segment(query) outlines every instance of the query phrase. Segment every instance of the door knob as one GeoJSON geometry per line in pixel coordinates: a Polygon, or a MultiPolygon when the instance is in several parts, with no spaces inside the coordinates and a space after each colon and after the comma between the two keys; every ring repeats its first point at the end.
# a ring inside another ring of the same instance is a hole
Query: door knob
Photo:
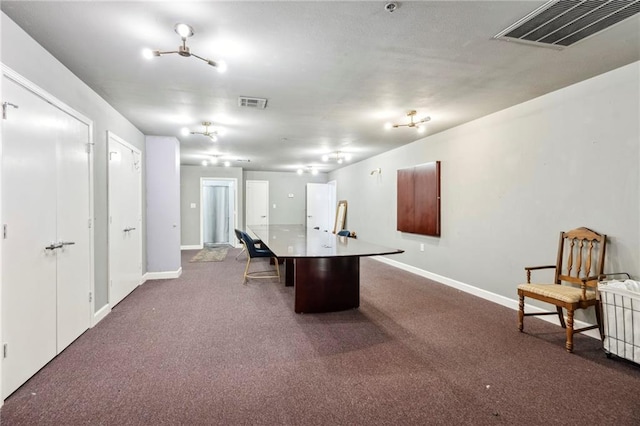
{"type": "Polygon", "coordinates": [[[127,232],[137,229],[134,227],[129,227],[127,228],[126,228],[122,231],[127,232]]]}
{"type": "Polygon", "coordinates": [[[51,244],[45,247],[45,250],[54,250],[62,247],[62,245],[60,244],[51,243],[51,244]]]}
{"type": "Polygon", "coordinates": [[[61,247],[69,245],[74,245],[75,243],[76,242],[72,242],[62,241],[58,243],[59,245],[59,247],[61,247]]]}

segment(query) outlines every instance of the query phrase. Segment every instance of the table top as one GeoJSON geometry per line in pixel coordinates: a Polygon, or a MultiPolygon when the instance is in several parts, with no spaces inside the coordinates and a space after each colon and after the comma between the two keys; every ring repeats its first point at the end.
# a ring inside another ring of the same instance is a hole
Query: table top
{"type": "Polygon", "coordinates": [[[279,258],[289,258],[357,256],[356,257],[396,254],[403,253],[403,250],[395,249],[365,242],[361,240],[347,237],[337,236],[333,233],[312,229],[308,229],[303,225],[254,225],[248,227],[279,258]]]}

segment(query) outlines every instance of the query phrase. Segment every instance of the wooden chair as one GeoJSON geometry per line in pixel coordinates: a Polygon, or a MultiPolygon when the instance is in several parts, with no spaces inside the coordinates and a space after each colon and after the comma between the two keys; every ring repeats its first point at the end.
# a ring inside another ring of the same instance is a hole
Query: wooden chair
{"type": "Polygon", "coordinates": [[[540,315],[558,315],[561,326],[566,329],[566,351],[573,352],[573,334],[598,328],[602,339],[601,314],[596,295],[598,281],[603,274],[606,243],[606,235],[599,234],[587,228],[582,227],[566,232],[560,233],[556,265],[525,267],[527,278],[527,283],[518,285],[519,306],[518,325],[519,330],[523,332],[523,321],[525,316],[540,315]],[[595,306],[597,324],[574,330],[574,312],[578,309],[586,309],[591,306],[595,306]],[[524,313],[524,300],[527,297],[556,305],[556,312],[530,313],[524,313]],[[531,271],[542,269],[555,269],[554,283],[545,284],[531,283],[531,271]],[[563,314],[563,309],[566,309],[566,322],[563,314]]]}
{"type": "Polygon", "coordinates": [[[260,279],[265,278],[277,278],[279,282],[280,280],[279,261],[273,252],[265,247],[264,249],[257,246],[262,241],[252,239],[246,232],[240,231],[239,232],[241,239],[247,251],[247,261],[244,273],[244,282],[246,285],[247,279],[252,278],[260,279]],[[271,258],[274,260],[276,271],[268,271],[268,270],[249,272],[251,260],[257,258],[271,258]]]}

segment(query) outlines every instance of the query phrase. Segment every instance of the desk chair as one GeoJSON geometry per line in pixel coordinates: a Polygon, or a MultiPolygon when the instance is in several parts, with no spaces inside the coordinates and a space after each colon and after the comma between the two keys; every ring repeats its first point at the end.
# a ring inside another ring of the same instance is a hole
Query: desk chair
{"type": "Polygon", "coordinates": [[[274,253],[266,248],[260,248],[256,245],[262,241],[258,240],[254,240],[245,232],[238,230],[242,242],[247,251],[247,262],[244,273],[244,278],[243,283],[246,284],[248,278],[262,279],[263,278],[277,278],[280,282],[280,274],[278,260],[274,253]],[[272,275],[272,271],[266,270],[249,272],[251,260],[257,258],[273,258],[276,270],[276,275],[272,275]]]}

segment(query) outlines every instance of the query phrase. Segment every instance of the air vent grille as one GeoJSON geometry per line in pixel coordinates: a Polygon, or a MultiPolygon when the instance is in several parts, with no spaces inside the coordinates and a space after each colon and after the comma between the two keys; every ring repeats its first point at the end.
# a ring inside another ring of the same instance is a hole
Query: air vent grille
{"type": "Polygon", "coordinates": [[[267,99],[261,98],[249,97],[243,96],[238,97],[238,105],[241,107],[245,107],[261,109],[265,109],[267,104],[267,99]]]}
{"type": "Polygon", "coordinates": [[[494,38],[560,48],[566,47],[597,33],[640,12],[640,0],[552,0],[494,37],[494,38]]]}

